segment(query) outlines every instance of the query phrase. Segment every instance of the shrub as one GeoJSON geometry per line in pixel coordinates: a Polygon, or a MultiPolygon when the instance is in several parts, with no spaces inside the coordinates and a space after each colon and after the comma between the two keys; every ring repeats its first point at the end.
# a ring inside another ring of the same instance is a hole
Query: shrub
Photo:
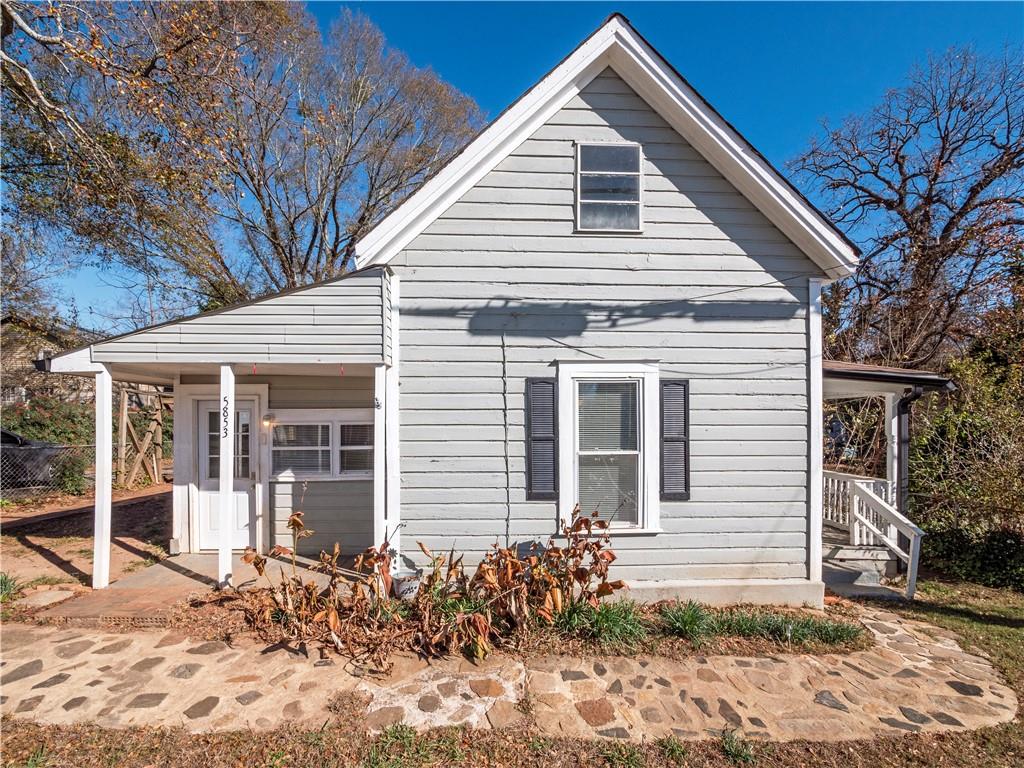
{"type": "Polygon", "coordinates": [[[748,764],[753,763],[755,758],[752,746],[747,742],[734,730],[723,731],[721,744],[723,752],[735,765],[748,764]]]}
{"type": "Polygon", "coordinates": [[[794,645],[817,643],[837,645],[853,642],[862,636],[864,630],[857,624],[825,618],[772,611],[768,609],[732,608],[713,611],[691,601],[685,604],[672,603],[662,606],[660,614],[665,629],[668,633],[688,640],[698,647],[712,636],[731,636],[763,639],[794,645]]]}
{"type": "Polygon", "coordinates": [[[647,637],[648,631],[645,623],[633,601],[617,600],[600,604],[595,608],[591,606],[589,624],[587,634],[601,645],[608,648],[625,649],[634,648],[647,637]]]}
{"type": "Polygon", "coordinates": [[[854,624],[810,616],[778,613],[760,609],[741,609],[723,609],[716,618],[718,634],[760,638],[797,645],[819,642],[827,644],[838,644],[854,640],[862,634],[862,628],[854,624]]]}
{"type": "MultiPolygon", "coordinates": [[[[268,577],[269,591],[245,594],[247,619],[259,633],[302,642],[312,641],[386,668],[391,651],[403,646],[429,656],[460,651],[480,659],[517,628],[533,622],[577,624],[603,643],[630,643],[644,631],[632,603],[628,608],[602,606],[599,599],[624,587],[624,582],[608,580],[609,566],[615,559],[607,532],[607,523],[594,514],[585,517],[575,510],[571,523],[563,527],[564,544],[551,539],[543,549],[534,543],[522,556],[517,548],[494,545],[470,576],[454,551],[440,555],[419,544],[430,563],[412,605],[393,599],[391,572],[392,551],[387,541],[357,557],[355,577],[338,566],[339,547],[336,543],[332,555],[322,551],[317,569],[329,575],[327,589],[301,579],[295,566],[295,551],[299,540],[311,534],[302,523],[302,513],[297,511],[288,519],[294,547],[275,547],[270,554],[292,557],[292,570],[275,585],[268,577]]],[[[249,548],[243,558],[265,576],[266,559],[249,548]]]]}
{"type": "Polygon", "coordinates": [[[982,532],[953,528],[943,528],[929,532],[922,541],[922,556],[929,566],[957,579],[979,583],[991,587],[1005,587],[1024,592],[1024,532],[1007,527],[1000,527],[982,532]]]}
{"type": "Polygon", "coordinates": [[[94,425],[94,408],[86,403],[67,402],[53,397],[37,397],[26,403],[18,403],[4,409],[4,428],[29,439],[71,445],[91,445],[95,442],[94,425]]]}
{"type": "Polygon", "coordinates": [[[6,572],[0,572],[0,602],[6,602],[16,597],[23,587],[19,580],[6,572]]]}
{"type": "Polygon", "coordinates": [[[680,739],[673,735],[669,735],[658,740],[656,744],[662,755],[669,764],[683,767],[688,750],[686,746],[680,739]]]}
{"type": "Polygon", "coordinates": [[[696,646],[700,645],[710,636],[717,633],[714,617],[708,610],[694,601],[690,600],[685,605],[678,602],[662,606],[660,613],[666,628],[669,633],[688,640],[696,646]]]}
{"type": "Polygon", "coordinates": [[[54,486],[64,493],[78,495],[85,493],[88,487],[85,474],[89,464],[82,452],[66,448],[61,455],[55,461],[52,467],[52,478],[54,486]]]}
{"type": "Polygon", "coordinates": [[[1010,587],[1024,592],[1024,419],[1024,364],[1019,359],[1001,361],[988,353],[953,361],[948,372],[958,387],[953,394],[924,398],[915,405],[910,458],[911,518],[927,532],[922,545],[923,564],[956,577],[996,587],[1010,587]]]}

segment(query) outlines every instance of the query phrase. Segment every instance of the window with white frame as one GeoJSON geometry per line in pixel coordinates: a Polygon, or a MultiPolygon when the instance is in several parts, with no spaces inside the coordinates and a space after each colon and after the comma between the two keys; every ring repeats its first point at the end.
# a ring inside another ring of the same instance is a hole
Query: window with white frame
{"type": "Polygon", "coordinates": [[[373,415],[369,409],[337,409],[312,411],[292,410],[275,415],[271,432],[271,465],[273,477],[278,480],[299,479],[319,480],[371,478],[373,473],[374,434],[373,415]]]}
{"type": "Polygon", "coordinates": [[[603,363],[599,364],[564,364],[559,366],[559,431],[563,438],[559,443],[560,513],[564,521],[577,502],[585,515],[595,511],[617,528],[657,531],[659,521],[658,508],[659,470],[658,438],[659,412],[657,366],[649,363],[603,363]]]}
{"type": "Polygon", "coordinates": [[[330,436],[331,424],[274,424],[272,434],[272,471],[274,475],[289,473],[303,476],[332,474],[330,436]]]}
{"type": "Polygon", "coordinates": [[[641,206],[642,174],[642,154],[640,145],[633,143],[579,143],[577,147],[576,167],[577,171],[576,187],[577,195],[576,223],[578,231],[640,232],[642,224],[641,206]]]}

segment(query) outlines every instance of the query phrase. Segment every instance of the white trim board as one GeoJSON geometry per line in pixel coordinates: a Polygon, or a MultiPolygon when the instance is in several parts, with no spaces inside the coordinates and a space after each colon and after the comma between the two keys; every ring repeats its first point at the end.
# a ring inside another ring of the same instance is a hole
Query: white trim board
{"type": "Polygon", "coordinates": [[[821,582],[822,576],[823,481],[823,403],[822,380],[822,306],[821,302],[822,280],[813,278],[808,280],[808,313],[807,317],[808,339],[808,516],[808,577],[811,582],[821,582]]]}
{"type": "Polygon", "coordinates": [[[641,383],[639,435],[640,440],[639,495],[639,518],[636,526],[614,525],[615,534],[655,534],[660,532],[660,459],[658,455],[660,443],[660,376],[657,364],[648,363],[603,361],[603,363],[558,363],[557,371],[558,475],[558,512],[560,525],[568,525],[578,497],[577,478],[577,435],[578,431],[576,386],[577,382],[589,379],[624,379],[641,383]]]}
{"type": "Polygon", "coordinates": [[[356,263],[359,268],[388,263],[419,234],[606,68],[610,67],[810,258],[832,279],[852,275],[859,257],[856,250],[831,223],[826,219],[672,68],[621,15],[615,14],[544,78],[503,113],[453,159],[356,244],[356,263]]]}

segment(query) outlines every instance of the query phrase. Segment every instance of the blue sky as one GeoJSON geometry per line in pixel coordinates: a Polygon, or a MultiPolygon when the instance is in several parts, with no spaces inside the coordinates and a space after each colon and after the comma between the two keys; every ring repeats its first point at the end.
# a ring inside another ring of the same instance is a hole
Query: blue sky
{"type": "MultiPolygon", "coordinates": [[[[805,147],[823,119],[834,120],[869,109],[891,87],[899,85],[912,65],[953,45],[971,44],[981,51],[994,53],[1024,38],[1024,3],[729,3],[550,3],[312,2],[309,6],[325,30],[344,4],[361,10],[380,27],[392,46],[405,51],[415,65],[428,66],[477,101],[488,116],[492,118],[542,76],[615,10],[621,12],[711,103],[773,163],[781,167],[805,147]]],[[[67,281],[66,287],[76,298],[82,324],[103,326],[88,308],[111,303],[116,293],[96,271],[88,270],[67,281]]]]}

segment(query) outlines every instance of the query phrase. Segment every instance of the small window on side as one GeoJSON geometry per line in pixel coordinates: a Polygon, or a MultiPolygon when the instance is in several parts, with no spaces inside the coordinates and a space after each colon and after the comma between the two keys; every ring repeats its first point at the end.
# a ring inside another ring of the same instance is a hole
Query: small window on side
{"type": "Polygon", "coordinates": [[[641,210],[642,162],[640,145],[629,143],[577,144],[577,232],[640,232],[642,224],[641,210]]]}

